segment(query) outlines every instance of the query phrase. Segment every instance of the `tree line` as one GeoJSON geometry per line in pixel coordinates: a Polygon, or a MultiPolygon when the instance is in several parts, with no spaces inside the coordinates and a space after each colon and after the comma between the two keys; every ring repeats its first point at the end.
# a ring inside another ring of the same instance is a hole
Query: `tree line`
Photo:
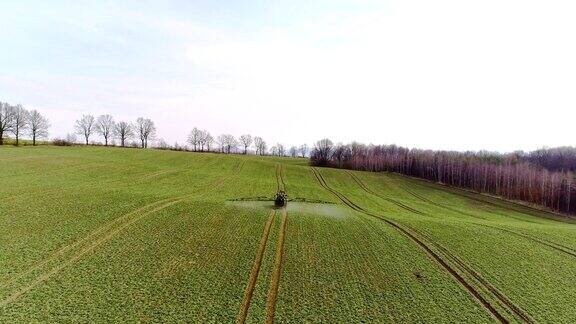
{"type": "Polygon", "coordinates": [[[4,102],[0,102],[0,145],[4,145],[4,140],[8,134],[13,134],[15,139],[15,145],[19,145],[20,140],[22,137],[27,135],[32,141],[33,145],[37,145],[37,139],[47,138],[50,124],[47,118],[46,118],[36,110],[27,110],[21,104],[13,105],[4,102]]]}
{"type": "MultiPolygon", "coordinates": [[[[279,143],[269,148],[267,143],[262,137],[245,134],[237,138],[229,134],[224,134],[214,137],[206,130],[201,130],[194,126],[188,137],[187,141],[192,151],[198,152],[213,151],[230,154],[235,153],[247,154],[252,152],[257,155],[289,156],[294,157],[306,157],[309,151],[308,145],[304,144],[298,147],[293,146],[287,151],[284,145],[279,143]]],[[[160,145],[166,148],[171,148],[166,145],[160,145]]]]}
{"type": "MultiPolygon", "coordinates": [[[[154,123],[151,119],[141,117],[137,118],[135,122],[131,123],[126,121],[122,121],[116,122],[111,115],[106,114],[96,118],[91,115],[84,115],[75,122],[75,130],[77,134],[82,136],[86,145],[92,143],[90,139],[93,135],[100,135],[104,141],[104,146],[109,146],[114,138],[120,141],[120,146],[125,147],[128,145],[128,141],[133,140],[139,141],[139,145],[131,145],[134,146],[139,146],[142,148],[147,148],[150,141],[154,139],[156,135],[156,127],[154,123]]],[[[75,142],[75,138],[69,135],[68,141],[75,142]]]]}
{"type": "MultiPolygon", "coordinates": [[[[187,138],[188,147],[176,143],[172,146],[168,144],[162,139],[158,139],[157,148],[175,150],[184,150],[198,152],[217,152],[229,154],[233,153],[248,154],[299,157],[306,157],[309,151],[308,145],[304,144],[298,147],[294,146],[287,150],[284,145],[279,143],[269,148],[267,143],[262,137],[245,134],[237,138],[229,134],[224,134],[214,137],[210,132],[194,127],[187,138]]],[[[98,117],[91,115],[84,115],[75,122],[75,134],[82,136],[86,145],[96,143],[93,136],[98,135],[103,141],[105,146],[114,145],[113,140],[117,139],[122,147],[129,146],[136,146],[134,142],[129,143],[130,140],[138,140],[140,148],[147,148],[149,142],[156,139],[156,127],[152,120],[140,117],[133,124],[125,121],[116,122],[111,115],[102,115],[98,117]]],[[[76,139],[70,134],[64,142],[75,143],[76,139]]]]}
{"type": "MultiPolygon", "coordinates": [[[[64,138],[55,138],[52,142],[57,145],[71,145],[77,142],[76,134],[81,136],[84,144],[100,144],[100,138],[105,146],[116,145],[115,139],[119,142],[119,146],[124,147],[128,146],[135,147],[148,148],[151,141],[156,140],[157,132],[155,124],[151,119],[140,117],[133,122],[123,121],[115,121],[113,116],[106,114],[97,117],[87,114],[77,119],[74,124],[74,133],[68,135],[64,138]]],[[[262,137],[245,134],[237,138],[229,134],[224,134],[214,137],[207,131],[194,127],[188,136],[187,141],[190,147],[182,146],[177,143],[171,146],[159,138],[156,147],[161,149],[184,150],[198,152],[209,152],[232,153],[300,157],[306,157],[309,151],[308,145],[304,144],[298,147],[293,146],[288,149],[282,144],[278,143],[269,148],[267,143],[262,137]]],[[[28,111],[20,105],[11,105],[0,101],[0,145],[3,145],[7,134],[13,134],[15,138],[15,145],[19,145],[20,138],[24,134],[29,134],[35,146],[37,139],[47,138],[50,125],[47,119],[36,110],[28,111]]]]}
{"type": "MultiPolygon", "coordinates": [[[[452,186],[500,196],[512,200],[519,200],[549,208],[567,214],[576,214],[576,182],[573,175],[576,170],[576,149],[571,147],[545,148],[530,152],[516,152],[504,154],[483,151],[477,152],[461,152],[409,149],[393,145],[367,145],[356,143],[335,145],[327,138],[316,143],[310,153],[310,161],[312,165],[371,171],[384,171],[395,172],[452,186]]],[[[214,137],[207,131],[194,127],[187,137],[188,147],[176,144],[172,147],[159,139],[157,147],[162,149],[185,150],[200,152],[211,152],[303,157],[308,155],[309,149],[307,145],[293,146],[288,149],[280,143],[269,147],[262,137],[245,134],[237,138],[229,134],[224,134],[214,137]]],[[[102,115],[97,118],[91,115],[84,115],[75,122],[75,134],[82,136],[85,144],[93,144],[94,135],[99,135],[106,146],[115,145],[114,140],[118,140],[120,145],[147,148],[156,137],[156,126],[151,119],[140,117],[133,122],[122,121],[116,122],[111,115],[102,115]]],[[[23,136],[28,136],[36,146],[37,140],[47,138],[50,125],[49,120],[36,110],[27,110],[22,106],[0,102],[0,145],[4,144],[5,138],[10,134],[14,136],[14,144],[18,146],[23,136]]],[[[76,136],[69,134],[65,140],[54,139],[54,143],[60,142],[71,144],[76,142],[76,136]]]]}
{"type": "Polygon", "coordinates": [[[529,153],[517,153],[503,154],[488,152],[457,152],[410,149],[392,145],[367,145],[356,143],[334,145],[328,138],[315,143],[310,155],[311,165],[378,172],[383,171],[394,172],[456,187],[499,196],[507,199],[522,201],[549,208],[555,211],[567,214],[576,214],[576,187],[573,170],[568,167],[558,168],[554,158],[547,158],[535,161],[539,156],[555,157],[559,150],[551,149],[549,153],[543,153],[545,149],[529,153]],[[550,169],[547,168],[548,162],[552,163],[550,169]]]}

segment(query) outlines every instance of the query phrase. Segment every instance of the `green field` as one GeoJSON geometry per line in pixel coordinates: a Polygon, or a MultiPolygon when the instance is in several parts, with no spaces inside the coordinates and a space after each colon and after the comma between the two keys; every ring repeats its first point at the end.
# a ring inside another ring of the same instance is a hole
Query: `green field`
{"type": "Polygon", "coordinates": [[[473,322],[576,322],[576,225],[558,216],[496,199],[393,174],[357,172],[309,167],[306,159],[279,158],[95,147],[4,147],[0,151],[0,322],[200,321],[205,322],[473,322]],[[278,189],[285,189],[292,200],[286,209],[273,209],[272,197],[278,189]]]}

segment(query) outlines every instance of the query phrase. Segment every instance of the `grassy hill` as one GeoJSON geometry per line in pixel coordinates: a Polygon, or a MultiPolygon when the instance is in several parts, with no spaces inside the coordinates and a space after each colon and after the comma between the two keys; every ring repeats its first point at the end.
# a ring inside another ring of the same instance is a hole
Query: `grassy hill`
{"type": "Polygon", "coordinates": [[[0,321],[176,321],[259,322],[268,321],[383,322],[576,322],[576,225],[542,211],[393,174],[357,172],[309,167],[305,159],[292,159],[94,147],[0,147],[0,321]],[[278,189],[285,189],[292,200],[286,209],[273,209],[272,197],[278,189]]]}

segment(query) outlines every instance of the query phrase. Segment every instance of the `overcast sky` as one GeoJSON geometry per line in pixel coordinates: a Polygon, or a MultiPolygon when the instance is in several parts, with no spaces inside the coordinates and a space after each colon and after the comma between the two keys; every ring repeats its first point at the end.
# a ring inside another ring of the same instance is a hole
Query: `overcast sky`
{"type": "Polygon", "coordinates": [[[264,137],[271,144],[280,142],[288,146],[329,137],[336,142],[356,140],[367,143],[392,144],[421,148],[467,150],[528,150],[543,146],[576,145],[576,1],[485,0],[481,1],[411,1],[309,0],[265,1],[211,0],[201,1],[0,1],[0,100],[40,110],[52,121],[51,138],[73,131],[73,122],[85,112],[96,115],[109,113],[119,120],[133,120],[141,115],[155,120],[159,137],[170,143],[183,143],[194,125],[215,134],[230,133],[237,136],[247,133],[264,137]]]}

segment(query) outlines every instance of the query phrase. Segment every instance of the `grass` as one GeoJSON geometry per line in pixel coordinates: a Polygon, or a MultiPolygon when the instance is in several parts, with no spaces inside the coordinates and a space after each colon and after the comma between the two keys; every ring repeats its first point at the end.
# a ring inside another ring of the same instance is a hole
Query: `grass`
{"type": "Polygon", "coordinates": [[[272,319],[279,322],[492,322],[500,320],[535,322],[576,322],[576,225],[549,213],[393,174],[317,169],[321,182],[302,159],[296,159],[94,147],[0,147],[0,311],[1,322],[58,321],[179,321],[232,322],[245,317],[246,322],[262,322],[272,319]],[[270,200],[282,181],[291,200],[286,209],[272,212],[270,200]]]}

